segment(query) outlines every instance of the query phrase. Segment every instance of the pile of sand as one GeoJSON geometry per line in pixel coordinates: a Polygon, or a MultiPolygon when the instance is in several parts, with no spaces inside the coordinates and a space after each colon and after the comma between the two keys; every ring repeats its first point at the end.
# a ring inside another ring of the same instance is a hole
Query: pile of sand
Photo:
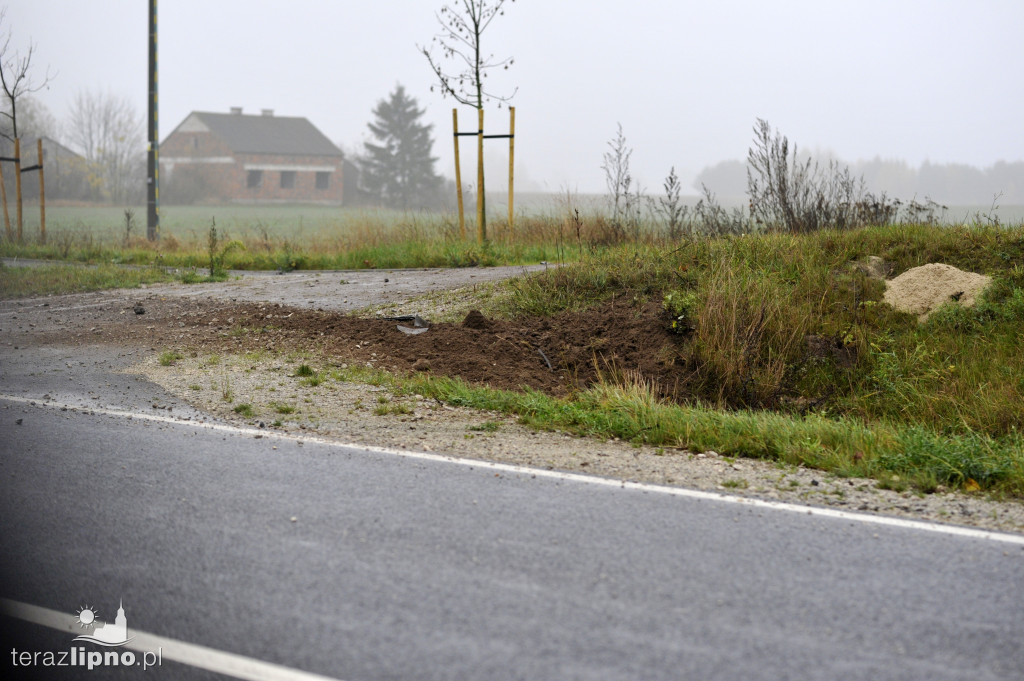
{"type": "Polygon", "coordinates": [[[883,301],[900,311],[917,314],[919,321],[925,321],[930,313],[946,303],[952,302],[969,307],[973,305],[980,294],[991,282],[991,278],[977,273],[967,272],[946,264],[934,263],[910,269],[891,280],[887,281],[883,301]]]}

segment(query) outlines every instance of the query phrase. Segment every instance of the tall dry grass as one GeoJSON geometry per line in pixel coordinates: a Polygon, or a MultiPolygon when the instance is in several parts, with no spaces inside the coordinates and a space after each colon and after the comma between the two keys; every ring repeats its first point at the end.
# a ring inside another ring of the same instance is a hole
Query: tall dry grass
{"type": "Polygon", "coordinates": [[[775,403],[783,390],[788,368],[802,357],[805,338],[812,328],[812,315],[805,307],[784,299],[784,288],[761,273],[738,267],[736,263],[726,262],[711,270],[699,285],[699,307],[694,334],[694,345],[700,366],[698,383],[701,394],[714,397],[718,405],[768,406],[775,403]]]}

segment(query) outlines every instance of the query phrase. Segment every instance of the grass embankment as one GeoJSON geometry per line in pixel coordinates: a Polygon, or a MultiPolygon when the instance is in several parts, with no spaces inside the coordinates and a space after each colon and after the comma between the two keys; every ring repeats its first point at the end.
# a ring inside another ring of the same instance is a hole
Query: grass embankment
{"type": "Polygon", "coordinates": [[[118,288],[134,288],[140,285],[172,280],[173,276],[162,270],[154,268],[127,268],[109,264],[90,266],[75,264],[63,264],[11,267],[0,264],[0,299],[5,299],[41,295],[55,295],[118,288]]]}
{"type": "Polygon", "coordinates": [[[930,491],[941,485],[1024,496],[1024,229],[948,228],[899,226],[847,232],[825,232],[798,236],[775,234],[693,241],[665,247],[628,246],[587,255],[581,262],[513,283],[507,314],[549,315],[565,309],[585,308],[611,296],[629,296],[638,302],[663,300],[666,325],[678,331],[673,358],[692,367],[691,405],[668,404],[657,399],[654,387],[637,374],[606,378],[606,383],[564,401],[534,393],[508,393],[472,388],[446,379],[419,379],[416,389],[452,403],[510,412],[539,427],[800,464],[822,468],[843,475],[869,475],[894,486],[930,491]],[[881,302],[884,285],[851,265],[872,254],[890,261],[896,273],[934,261],[993,276],[993,283],[975,308],[947,305],[924,323],[881,302]]]}

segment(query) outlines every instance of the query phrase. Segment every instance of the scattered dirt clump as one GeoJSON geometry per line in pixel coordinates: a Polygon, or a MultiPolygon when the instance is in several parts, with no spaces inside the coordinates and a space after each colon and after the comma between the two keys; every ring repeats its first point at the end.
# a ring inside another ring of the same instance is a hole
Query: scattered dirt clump
{"type": "Polygon", "coordinates": [[[946,303],[954,302],[967,307],[973,306],[981,292],[992,282],[990,277],[975,273],[962,271],[950,265],[939,263],[932,263],[910,269],[892,280],[886,282],[886,289],[883,300],[899,311],[917,314],[919,321],[924,322],[931,313],[946,303]]]}
{"type": "Polygon", "coordinates": [[[466,316],[462,323],[463,327],[470,329],[481,330],[488,328],[489,323],[485,316],[478,310],[471,310],[466,316]]]}

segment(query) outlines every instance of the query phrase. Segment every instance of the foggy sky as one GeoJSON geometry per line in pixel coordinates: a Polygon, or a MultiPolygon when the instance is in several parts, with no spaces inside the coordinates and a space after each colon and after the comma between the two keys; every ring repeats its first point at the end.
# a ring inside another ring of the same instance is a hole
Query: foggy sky
{"type": "MultiPolygon", "coordinates": [[[[806,150],[828,151],[849,162],[876,157],[988,166],[999,160],[1024,161],[1024,50],[1020,50],[1024,5],[1020,0],[705,1],[517,0],[484,36],[484,48],[499,58],[515,56],[515,65],[491,78],[492,90],[516,93],[516,179],[545,191],[603,192],[602,156],[619,122],[631,147],[633,173],[645,187],[656,191],[673,165],[687,186],[701,169],[724,159],[745,159],[756,117],[764,118],[806,150]]],[[[235,105],[252,114],[269,107],[279,115],[304,116],[348,151],[361,151],[373,107],[400,82],[427,112],[425,120],[433,124],[438,171],[452,177],[451,101],[430,90],[434,77],[416,45],[427,45],[438,28],[434,15],[443,3],[433,0],[344,1],[340,0],[163,0],[159,3],[161,140],[192,110],[226,112],[235,105]]],[[[23,49],[30,38],[36,45],[36,75],[41,76],[48,64],[57,75],[48,90],[37,94],[58,120],[64,119],[76,91],[96,88],[132,98],[142,116],[146,112],[147,6],[146,0],[16,0],[8,2],[7,26],[13,30],[12,47],[23,49]]],[[[489,188],[502,187],[505,142],[489,141],[489,188]]],[[[487,133],[507,133],[508,111],[489,106],[487,133]]],[[[461,108],[460,123],[468,127],[475,120],[472,109],[461,108]]],[[[464,145],[463,168],[476,162],[464,145]]]]}

